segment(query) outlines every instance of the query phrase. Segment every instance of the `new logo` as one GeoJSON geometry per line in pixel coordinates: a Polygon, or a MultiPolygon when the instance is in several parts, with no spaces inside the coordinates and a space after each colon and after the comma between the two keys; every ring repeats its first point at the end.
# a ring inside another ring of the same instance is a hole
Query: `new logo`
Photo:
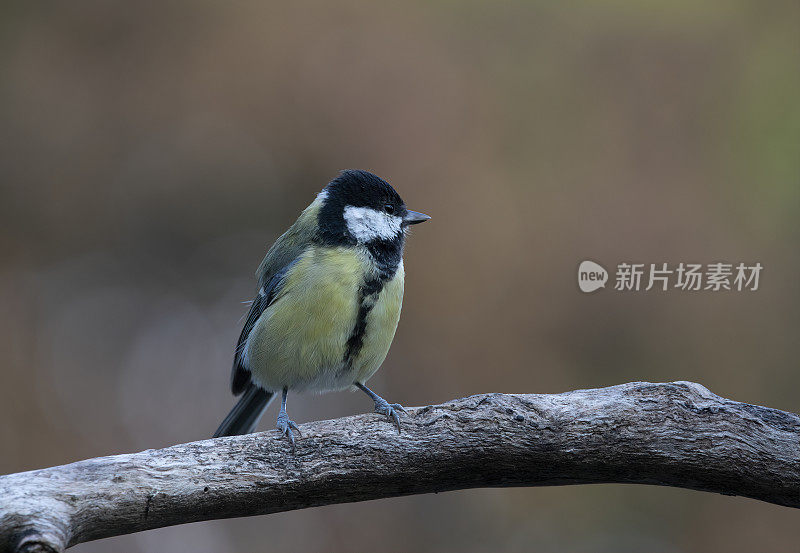
{"type": "Polygon", "coordinates": [[[582,292],[589,293],[595,291],[600,288],[604,288],[608,278],[608,273],[604,267],[592,261],[586,260],[581,262],[578,268],[578,284],[582,292]]]}

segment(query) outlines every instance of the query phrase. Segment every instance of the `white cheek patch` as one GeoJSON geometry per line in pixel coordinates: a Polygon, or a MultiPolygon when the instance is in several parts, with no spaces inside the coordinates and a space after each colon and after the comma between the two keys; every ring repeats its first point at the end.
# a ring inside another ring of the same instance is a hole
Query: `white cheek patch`
{"type": "Polygon", "coordinates": [[[367,242],[377,239],[383,239],[390,240],[402,233],[401,228],[402,218],[367,207],[362,207],[346,206],[344,210],[344,217],[348,230],[358,241],[367,242]]]}

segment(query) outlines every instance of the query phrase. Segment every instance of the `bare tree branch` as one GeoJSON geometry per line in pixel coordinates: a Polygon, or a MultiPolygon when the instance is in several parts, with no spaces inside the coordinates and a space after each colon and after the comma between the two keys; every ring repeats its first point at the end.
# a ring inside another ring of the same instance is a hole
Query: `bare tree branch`
{"type": "Polygon", "coordinates": [[[371,414],[305,424],[295,452],[276,432],[182,444],[159,450],[97,458],[41,470],[0,476],[0,552],[56,552],[85,541],[194,521],[263,514],[331,504],[476,487],[533,486],[590,483],[640,483],[680,487],[749,497],[791,507],[800,507],[800,417],[794,414],[717,397],[699,384],[684,382],[657,384],[636,382],[602,389],[576,391],[555,395],[520,395],[486,394],[408,411],[401,435],[385,418],[371,414]]]}

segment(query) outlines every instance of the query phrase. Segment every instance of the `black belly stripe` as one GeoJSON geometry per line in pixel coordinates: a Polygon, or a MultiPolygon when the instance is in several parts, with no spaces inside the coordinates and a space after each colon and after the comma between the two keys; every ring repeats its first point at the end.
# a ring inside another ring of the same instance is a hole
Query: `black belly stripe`
{"type": "Polygon", "coordinates": [[[344,366],[345,370],[350,368],[353,361],[360,351],[363,346],[364,338],[366,334],[367,316],[375,304],[385,284],[396,273],[396,267],[392,270],[381,270],[378,277],[366,280],[359,290],[359,309],[354,327],[346,344],[346,350],[344,358],[344,366]]]}

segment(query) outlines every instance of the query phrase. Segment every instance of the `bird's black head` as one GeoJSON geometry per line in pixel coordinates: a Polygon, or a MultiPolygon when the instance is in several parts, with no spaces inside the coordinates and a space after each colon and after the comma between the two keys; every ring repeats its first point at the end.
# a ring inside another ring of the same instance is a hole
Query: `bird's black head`
{"type": "Polygon", "coordinates": [[[320,235],[324,242],[333,245],[347,245],[364,244],[371,252],[396,249],[401,257],[406,227],[430,219],[427,215],[408,210],[397,192],[386,182],[372,173],[361,170],[344,170],[321,191],[323,201],[318,220],[320,235]]]}

